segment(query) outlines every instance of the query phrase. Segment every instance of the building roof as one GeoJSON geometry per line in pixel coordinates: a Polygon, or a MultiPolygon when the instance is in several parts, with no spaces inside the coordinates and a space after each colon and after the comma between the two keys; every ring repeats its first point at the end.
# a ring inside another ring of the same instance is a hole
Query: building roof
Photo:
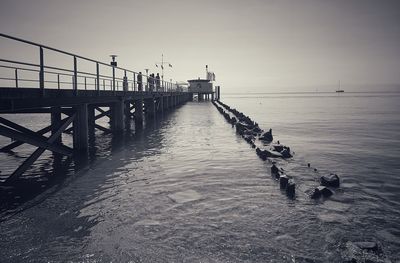
{"type": "Polygon", "coordinates": [[[188,80],[189,84],[191,82],[210,82],[210,80],[206,79],[199,79],[201,78],[198,79],[188,80]]]}

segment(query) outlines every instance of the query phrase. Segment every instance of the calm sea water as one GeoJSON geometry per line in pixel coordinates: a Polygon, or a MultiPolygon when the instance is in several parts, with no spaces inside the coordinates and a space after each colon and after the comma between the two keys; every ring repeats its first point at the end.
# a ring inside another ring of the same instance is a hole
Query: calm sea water
{"type": "MultiPolygon", "coordinates": [[[[53,164],[51,152],[40,159],[24,178],[19,186],[24,191],[1,187],[0,262],[258,262],[341,262],[346,241],[372,240],[381,244],[386,255],[394,262],[400,260],[400,93],[356,93],[326,94],[280,94],[224,95],[222,101],[248,115],[264,129],[272,128],[275,139],[291,147],[295,154],[292,160],[278,162],[296,181],[297,191],[295,200],[287,199],[269,172],[270,162],[260,160],[249,146],[224,119],[210,102],[189,103],[156,121],[148,121],[143,129],[115,137],[98,133],[88,161],[80,163],[72,162],[60,170],[60,162],[69,163],[64,159],[53,164]],[[331,172],[338,173],[343,183],[330,199],[317,201],[310,200],[305,192],[318,185],[318,177],[331,172]]],[[[2,175],[7,174],[33,150],[28,147],[22,147],[10,156],[1,152],[0,159],[2,175]]],[[[47,117],[5,116],[37,129],[42,128],[47,117]]],[[[1,145],[8,143],[7,139],[0,137],[1,145]]],[[[66,143],[71,143],[71,137],[64,135],[66,143]]]]}

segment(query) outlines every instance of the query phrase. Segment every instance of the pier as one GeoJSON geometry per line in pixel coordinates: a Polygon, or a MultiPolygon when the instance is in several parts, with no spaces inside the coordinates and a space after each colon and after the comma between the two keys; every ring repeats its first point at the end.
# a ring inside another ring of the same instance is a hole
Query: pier
{"type": "Polygon", "coordinates": [[[139,77],[140,73],[120,67],[115,63],[109,64],[36,43],[0,33],[0,39],[37,49],[39,60],[37,64],[27,60],[0,58],[0,82],[0,114],[51,114],[50,122],[43,128],[37,131],[30,130],[22,123],[17,123],[0,116],[0,135],[10,138],[12,142],[6,146],[2,146],[1,151],[8,152],[25,143],[38,147],[5,181],[13,181],[24,173],[41,155],[46,149],[62,156],[70,156],[87,152],[89,139],[97,129],[107,133],[119,133],[129,129],[133,119],[136,127],[142,127],[144,119],[151,119],[188,101],[193,99],[193,94],[170,82],[161,80],[158,86],[150,76],[142,75],[142,82],[139,77]],[[54,57],[54,54],[70,60],[70,64],[57,67],[46,63],[46,53],[54,57]],[[73,134],[73,144],[71,148],[63,144],[62,133],[73,134]],[[102,118],[109,118],[110,127],[104,127],[95,122],[102,118]]]}

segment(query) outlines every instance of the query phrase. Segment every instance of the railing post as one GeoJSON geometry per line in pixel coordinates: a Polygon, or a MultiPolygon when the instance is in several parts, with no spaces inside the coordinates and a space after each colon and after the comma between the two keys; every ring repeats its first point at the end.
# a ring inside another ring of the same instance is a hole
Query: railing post
{"type": "Polygon", "coordinates": [[[100,85],[99,70],[99,64],[100,63],[96,62],[96,73],[97,85],[96,83],[97,94],[101,93],[100,92],[100,85]]]}
{"type": "Polygon", "coordinates": [[[78,88],[77,75],[77,59],[75,55],[74,57],[74,75],[73,77],[74,81],[73,85],[74,84],[73,88],[74,90],[74,95],[77,95],[78,88]]]}
{"type": "Polygon", "coordinates": [[[122,83],[124,93],[128,91],[128,81],[126,73],[127,73],[125,69],[124,72],[123,85],[122,83]]]}
{"type": "Polygon", "coordinates": [[[87,89],[87,79],[88,78],[84,77],[84,85],[86,91],[87,89]]]}
{"type": "Polygon", "coordinates": [[[19,70],[15,69],[15,85],[17,89],[18,87],[18,71],[19,70]]]}
{"type": "Polygon", "coordinates": [[[44,54],[43,49],[44,48],[40,47],[40,65],[39,80],[39,84],[40,92],[43,97],[44,94],[44,54]]]}
{"type": "Polygon", "coordinates": [[[134,72],[133,75],[133,91],[136,91],[136,77],[134,72]]]}
{"type": "Polygon", "coordinates": [[[61,75],[57,74],[57,87],[59,91],[60,89],[60,76],[61,75]]]}
{"type": "Polygon", "coordinates": [[[113,79],[112,80],[112,90],[115,91],[115,68],[116,67],[112,66],[113,79]]]}
{"type": "Polygon", "coordinates": [[[103,79],[103,90],[105,90],[105,79],[103,79]]]}

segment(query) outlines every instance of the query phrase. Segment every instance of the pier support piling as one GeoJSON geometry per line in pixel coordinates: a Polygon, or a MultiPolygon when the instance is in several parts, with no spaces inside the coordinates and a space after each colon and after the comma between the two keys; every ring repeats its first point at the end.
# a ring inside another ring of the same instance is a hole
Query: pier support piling
{"type": "Polygon", "coordinates": [[[124,101],[124,115],[125,129],[130,129],[131,119],[131,105],[130,101],[126,101],[125,103],[124,101]]]}
{"type": "Polygon", "coordinates": [[[125,103],[122,101],[118,101],[111,104],[111,128],[113,132],[120,132],[124,130],[125,122],[124,118],[125,114],[125,103]]]}
{"type": "Polygon", "coordinates": [[[135,118],[135,124],[140,125],[144,124],[143,123],[143,99],[137,99],[139,100],[135,100],[135,118]]]}
{"type": "Polygon", "coordinates": [[[75,107],[76,111],[76,116],[73,123],[73,146],[74,150],[79,151],[86,151],[88,147],[88,108],[87,104],[82,104],[80,105],[75,107]]]}
{"type": "Polygon", "coordinates": [[[164,109],[164,98],[162,95],[159,99],[160,103],[159,101],[160,104],[159,105],[159,110],[163,115],[164,109]]]}
{"type": "Polygon", "coordinates": [[[149,98],[151,99],[146,99],[145,102],[145,107],[147,116],[151,118],[155,116],[155,103],[154,98],[149,98]]]}
{"type": "MultiPolygon", "coordinates": [[[[52,107],[51,118],[51,131],[52,135],[56,133],[61,124],[61,108],[59,107],[52,107]]],[[[54,142],[57,143],[61,143],[62,141],[62,135],[60,134],[61,135],[57,137],[54,142]]]]}
{"type": "Polygon", "coordinates": [[[94,135],[95,131],[95,122],[96,118],[95,113],[95,107],[91,105],[88,105],[88,123],[89,135],[92,136],[94,135]]]}

